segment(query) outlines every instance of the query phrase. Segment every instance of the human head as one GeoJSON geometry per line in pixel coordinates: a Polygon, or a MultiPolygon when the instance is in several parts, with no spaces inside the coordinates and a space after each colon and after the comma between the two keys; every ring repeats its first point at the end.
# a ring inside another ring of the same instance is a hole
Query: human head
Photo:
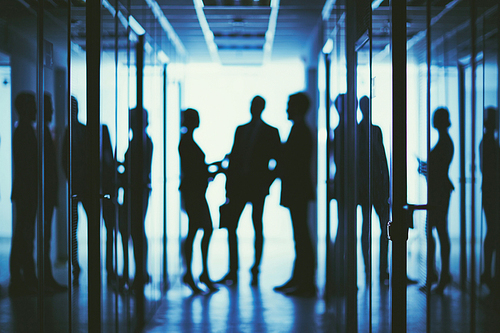
{"type": "Polygon", "coordinates": [[[344,94],[339,94],[336,98],[334,102],[334,104],[340,117],[341,117],[344,115],[345,103],[345,99],[346,95],[344,94]]]}
{"type": "Polygon", "coordinates": [[[130,127],[133,131],[137,130],[141,131],[141,128],[139,126],[139,122],[140,118],[139,118],[142,114],[142,130],[144,130],[148,125],[148,111],[143,108],[138,108],[136,107],[130,111],[130,118],[131,124],[130,122],[130,127]]]}
{"type": "Polygon", "coordinates": [[[451,124],[449,118],[449,113],[447,109],[443,107],[437,109],[434,113],[433,118],[433,127],[434,127],[438,130],[443,130],[448,128],[451,124]]]}
{"type": "Polygon", "coordinates": [[[493,107],[488,107],[485,111],[485,115],[484,126],[485,130],[491,132],[495,131],[498,125],[497,110],[493,107]]]}
{"type": "Polygon", "coordinates": [[[44,117],[45,122],[49,122],[52,120],[53,112],[52,97],[50,93],[46,92],[44,94],[44,117]]]}
{"type": "Polygon", "coordinates": [[[287,111],[289,119],[294,120],[298,118],[303,118],[309,109],[310,103],[309,97],[303,92],[299,92],[289,96],[288,107],[287,111]]]}
{"type": "Polygon", "coordinates": [[[252,117],[260,117],[261,114],[265,107],[266,102],[265,101],[261,96],[255,96],[252,101],[251,104],[251,111],[252,117]]]}
{"type": "Polygon", "coordinates": [[[14,103],[16,110],[21,120],[35,121],[36,117],[36,103],[35,94],[32,92],[25,91],[20,93],[16,96],[14,103]]]}
{"type": "Polygon", "coordinates": [[[193,130],[199,126],[199,122],[200,122],[199,118],[199,114],[195,109],[189,108],[182,112],[182,126],[189,130],[193,130]]]}
{"type": "Polygon", "coordinates": [[[369,97],[365,96],[364,96],[359,100],[359,106],[362,113],[363,114],[363,118],[367,116],[369,112],[370,104],[370,102],[369,97]]]}

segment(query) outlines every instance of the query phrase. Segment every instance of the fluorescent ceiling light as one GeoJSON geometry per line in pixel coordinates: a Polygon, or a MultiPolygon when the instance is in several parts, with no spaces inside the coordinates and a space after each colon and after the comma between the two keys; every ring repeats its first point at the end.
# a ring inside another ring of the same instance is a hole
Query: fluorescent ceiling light
{"type": "Polygon", "coordinates": [[[377,9],[383,1],[384,0],[374,0],[371,5],[372,9],[373,10],[377,9]]]}
{"type": "Polygon", "coordinates": [[[131,28],[138,36],[143,35],[145,34],[145,30],[141,25],[133,16],[129,16],[129,24],[131,28]]]}
{"type": "Polygon", "coordinates": [[[220,59],[218,51],[218,47],[214,41],[214,35],[210,28],[203,9],[203,2],[200,0],[193,0],[193,2],[198,20],[206,43],[211,57],[213,62],[219,63],[220,59]]]}
{"type": "Polygon", "coordinates": [[[170,63],[170,58],[165,54],[163,50],[159,50],[157,54],[158,60],[164,64],[166,64],[170,63]]]}
{"type": "Polygon", "coordinates": [[[329,18],[333,7],[336,2],[336,0],[327,0],[324,5],[323,9],[322,10],[322,14],[323,20],[328,20],[329,18]]]}
{"type": "Polygon", "coordinates": [[[198,7],[203,8],[204,6],[204,4],[202,0],[193,0],[195,8],[196,7],[198,7]]]}
{"type": "Polygon", "coordinates": [[[280,0],[273,0],[271,3],[271,10],[269,19],[268,28],[265,34],[265,43],[263,48],[264,52],[263,60],[265,64],[271,60],[272,47],[274,42],[274,40],[278,15],[280,0]]]}
{"type": "Polygon", "coordinates": [[[333,50],[333,48],[334,44],[332,39],[330,38],[329,37],[323,47],[322,52],[325,54],[330,54],[333,50]]]}

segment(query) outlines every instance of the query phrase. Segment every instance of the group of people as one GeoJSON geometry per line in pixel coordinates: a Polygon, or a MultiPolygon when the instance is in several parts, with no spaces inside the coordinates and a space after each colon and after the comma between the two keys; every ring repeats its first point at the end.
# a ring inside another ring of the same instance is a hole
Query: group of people
{"type": "MultiPolygon", "coordinates": [[[[151,167],[153,144],[146,132],[148,124],[147,110],[136,108],[130,111],[130,127],[134,135],[130,141],[123,165],[125,171],[115,178],[117,163],[114,157],[107,125],[101,125],[100,178],[102,201],[102,213],[107,231],[106,252],[106,267],[108,283],[117,283],[121,288],[138,287],[148,282],[149,278],[146,265],[147,243],[145,238],[144,223],[151,187],[151,167]],[[124,265],[123,274],[119,279],[113,259],[113,235],[116,235],[116,211],[120,212],[120,220],[118,228],[123,240],[124,265]],[[129,238],[132,238],[136,268],[134,284],[130,285],[128,250],[129,238]],[[124,199],[122,205],[117,206],[117,191],[120,186],[124,189],[124,199]]],[[[10,278],[9,294],[14,296],[36,294],[38,290],[38,279],[35,267],[34,254],[35,230],[38,201],[38,144],[34,128],[37,110],[34,92],[22,92],[17,95],[14,103],[19,119],[12,137],[14,174],[11,199],[14,205],[15,218],[10,259],[10,278]]],[[[62,146],[62,168],[71,184],[70,193],[72,200],[72,252],[73,284],[78,286],[81,269],[78,260],[78,247],[77,236],[78,218],[77,207],[80,202],[87,213],[90,202],[89,180],[91,176],[89,165],[88,136],[87,127],[78,120],[78,103],[75,97],[71,95],[71,131],[67,128],[62,146]],[[71,145],[71,154],[67,155],[71,145]]],[[[51,94],[44,93],[44,215],[43,219],[44,233],[44,290],[50,292],[59,292],[67,290],[67,286],[58,283],[53,275],[50,254],[53,213],[58,200],[57,150],[49,126],[54,112],[51,94]]]]}
{"type": "Polygon", "coordinates": [[[182,135],[179,146],[182,176],[180,188],[189,222],[188,235],[184,245],[186,257],[186,271],[183,280],[196,294],[202,292],[195,281],[192,272],[192,249],[194,237],[198,229],[203,229],[202,250],[203,272],[199,279],[211,291],[217,291],[215,284],[237,284],[239,267],[237,229],[240,216],[246,204],[252,203],[252,220],[255,232],[255,254],[254,263],[251,269],[251,284],[257,286],[263,250],[263,212],[266,197],[269,193],[269,187],[276,178],[280,178],[282,183],[281,204],[289,209],[292,222],[296,257],[291,278],[285,284],[275,287],[275,290],[291,295],[311,297],[316,295],[315,274],[315,255],[307,219],[308,202],[314,198],[314,190],[311,178],[311,160],[313,147],[312,134],[305,121],[305,117],[311,102],[305,93],[300,92],[289,96],[287,114],[293,125],[287,141],[282,145],[277,129],[267,124],[262,120],[261,115],[265,107],[265,100],[260,96],[255,96],[251,103],[250,110],[252,118],[248,123],[240,126],[236,129],[233,146],[230,153],[226,157],[229,162],[226,171],[226,202],[220,208],[220,227],[227,228],[229,251],[229,271],[223,278],[216,282],[211,281],[208,272],[207,258],[210,239],[213,230],[211,217],[205,195],[209,180],[213,178],[205,161],[205,155],[193,138],[194,131],[199,125],[199,116],[196,110],[188,109],[183,112],[182,126],[186,128],[186,132],[182,135]]]}

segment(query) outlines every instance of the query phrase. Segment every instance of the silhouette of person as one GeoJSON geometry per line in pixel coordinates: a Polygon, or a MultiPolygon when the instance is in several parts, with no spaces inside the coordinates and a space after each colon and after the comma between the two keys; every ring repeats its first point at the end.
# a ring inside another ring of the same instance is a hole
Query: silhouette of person
{"type": "Polygon", "coordinates": [[[11,199],[14,205],[15,219],[10,258],[10,275],[9,294],[12,296],[28,294],[36,294],[38,282],[35,272],[35,265],[33,256],[38,189],[38,156],[37,141],[33,125],[37,112],[34,92],[20,92],[14,102],[19,119],[18,124],[13,134],[12,147],[14,174],[11,199]]]}
{"type": "Polygon", "coordinates": [[[207,201],[205,195],[206,191],[211,175],[205,162],[205,154],[194,140],[193,134],[195,129],[199,126],[199,115],[197,111],[191,108],[184,111],[182,114],[183,119],[182,126],[186,128],[187,132],[182,134],[179,145],[179,151],[181,166],[181,178],[180,189],[184,202],[184,207],[189,219],[188,234],[184,244],[184,249],[186,257],[186,271],[183,280],[192,290],[195,294],[201,292],[194,281],[191,267],[192,263],[193,243],[198,229],[203,229],[204,233],[201,245],[203,272],[199,278],[200,282],[204,283],[210,291],[214,291],[218,290],[213,284],[209,277],[208,268],[208,252],[210,239],[213,231],[212,221],[207,201]]]}
{"type": "MultiPolygon", "coordinates": [[[[78,224],[77,205],[80,201],[86,213],[89,203],[88,174],[87,151],[86,145],[87,135],[87,127],[78,120],[79,107],[77,99],[71,95],[71,108],[72,136],[71,145],[72,195],[76,195],[73,206],[72,229],[72,241],[73,249],[72,254],[73,276],[73,285],[79,285],[79,275],[81,270],[78,261],[78,251],[77,230],[78,224]]],[[[103,217],[107,231],[106,238],[106,263],[107,279],[108,283],[112,282],[117,277],[113,265],[113,231],[115,230],[116,214],[116,204],[115,167],[108,126],[103,124],[101,127],[101,149],[100,164],[101,184],[102,194],[111,195],[109,199],[104,199],[102,203],[103,217]]],[[[68,164],[69,128],[67,128],[64,136],[62,161],[67,180],[69,179],[68,168],[68,164]]]]}
{"type": "Polygon", "coordinates": [[[60,284],[56,281],[53,275],[50,254],[50,250],[52,230],[52,221],[54,209],[57,204],[58,182],[57,169],[56,152],[54,143],[51,132],[48,125],[50,124],[53,114],[52,98],[49,92],[45,92],[44,95],[44,172],[45,179],[44,186],[44,216],[44,255],[45,265],[44,263],[45,284],[49,291],[59,292],[67,290],[67,287],[60,284]]]}
{"type": "Polygon", "coordinates": [[[493,287],[492,283],[493,279],[492,276],[493,254],[495,252],[498,259],[498,247],[497,243],[500,235],[499,212],[498,202],[500,195],[499,167],[500,149],[495,134],[497,133],[498,123],[497,110],[492,107],[486,108],[486,118],[484,122],[484,134],[479,146],[482,176],[482,199],[487,227],[483,248],[484,256],[484,269],[480,280],[482,284],[486,284],[491,291],[493,287]]]}
{"type": "Polygon", "coordinates": [[[128,242],[130,237],[132,238],[136,271],[134,281],[131,287],[134,289],[141,288],[149,282],[150,278],[147,272],[147,258],[148,246],[145,233],[145,221],[151,190],[151,168],[153,148],[153,144],[151,139],[147,133],[148,121],[148,114],[146,110],[142,108],[135,108],[130,111],[130,128],[132,131],[132,138],[129,143],[129,146],[125,154],[124,164],[125,170],[122,176],[124,187],[124,204],[121,206],[123,217],[127,217],[130,213],[130,219],[126,218],[120,218],[120,231],[122,235],[122,241],[124,257],[124,263],[122,285],[129,282],[128,242]],[[128,226],[128,220],[130,220],[130,230],[128,226]]]}
{"type": "Polygon", "coordinates": [[[288,139],[283,146],[277,167],[277,172],[282,181],[281,204],[289,209],[292,222],[296,257],[291,278],[284,285],[273,288],[278,291],[283,291],[289,295],[312,297],[316,295],[315,276],[315,256],[309,228],[307,214],[309,201],[315,199],[314,190],[311,178],[311,162],[313,146],[312,134],[305,121],[305,117],[310,105],[309,99],[305,93],[300,92],[289,96],[287,111],[288,117],[293,123],[288,139]]]}
{"type": "MultiPolygon", "coordinates": [[[[218,283],[237,283],[238,259],[238,248],[236,232],[240,216],[247,202],[252,203],[252,219],[255,232],[255,257],[253,266],[251,270],[252,277],[251,284],[254,285],[258,284],[258,277],[263,248],[263,212],[265,199],[269,192],[269,188],[275,178],[275,174],[269,167],[271,159],[276,161],[281,142],[277,129],[267,124],[260,118],[265,106],[265,100],[260,96],[255,96],[252,101],[250,109],[252,117],[249,123],[238,126],[235,133],[233,147],[228,157],[229,163],[226,173],[226,208],[230,212],[227,223],[229,250],[229,271],[218,283]]],[[[221,208],[221,226],[223,223],[223,217],[221,208]]]]}
{"type": "Polygon", "coordinates": [[[369,202],[372,204],[379,218],[381,231],[380,242],[380,259],[379,266],[380,282],[382,283],[389,278],[388,267],[388,242],[386,225],[389,220],[389,176],[387,159],[383,143],[382,131],[378,126],[370,124],[368,119],[370,106],[370,102],[368,96],[363,96],[360,100],[359,105],[363,115],[363,119],[358,125],[357,137],[358,139],[357,152],[358,156],[357,161],[357,169],[358,173],[357,184],[357,200],[362,209],[363,222],[362,225],[362,248],[365,267],[365,273],[368,277],[369,260],[369,230],[370,222],[368,216],[371,209],[369,202]],[[371,126],[371,141],[369,136],[371,126]],[[369,168],[371,166],[371,179],[369,168]]]}
{"type": "Polygon", "coordinates": [[[346,139],[345,134],[346,94],[339,94],[336,98],[334,102],[339,118],[338,124],[334,131],[333,138],[331,145],[331,153],[336,169],[334,177],[330,187],[329,184],[329,201],[336,198],[337,204],[337,212],[338,220],[337,231],[335,241],[331,249],[331,255],[333,258],[333,265],[327,268],[327,278],[326,291],[329,295],[334,292],[338,293],[342,293],[344,282],[344,259],[346,230],[345,211],[345,169],[344,164],[346,139]]]}
{"type": "Polygon", "coordinates": [[[66,130],[63,142],[63,147],[62,162],[66,177],[69,181],[69,165],[71,168],[71,185],[70,194],[73,200],[72,211],[72,226],[71,231],[73,276],[73,285],[79,285],[79,277],[81,270],[78,260],[78,244],[77,235],[78,219],[77,206],[80,201],[86,213],[89,203],[89,190],[88,186],[89,172],[86,143],[87,143],[87,134],[86,125],[82,124],[78,119],[79,108],[77,99],[71,95],[71,141],[70,136],[69,126],[66,130]],[[70,165],[67,163],[69,158],[68,153],[70,142],[71,142],[71,158],[70,165]]]}
{"type": "MultiPolygon", "coordinates": [[[[437,129],[439,136],[438,141],[429,154],[428,158],[428,162],[419,161],[419,173],[426,175],[428,186],[428,232],[432,232],[432,228],[436,228],[439,237],[441,257],[441,271],[438,286],[433,290],[437,293],[442,293],[444,289],[451,281],[450,268],[450,240],[448,232],[448,225],[447,218],[451,193],[455,189],[448,176],[449,168],[454,152],[454,146],[448,131],[451,124],[449,118],[449,111],[445,108],[439,108],[434,112],[433,119],[433,127],[437,129]]],[[[435,241],[431,234],[429,247],[430,251],[428,254],[429,266],[435,268],[435,241]]],[[[437,280],[437,272],[429,272],[428,281],[432,282],[437,280]]]]}

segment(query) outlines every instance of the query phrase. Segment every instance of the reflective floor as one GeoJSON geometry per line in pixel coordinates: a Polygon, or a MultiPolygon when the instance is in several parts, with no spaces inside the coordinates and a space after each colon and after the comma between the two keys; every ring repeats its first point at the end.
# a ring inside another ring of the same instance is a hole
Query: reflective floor
{"type": "MultiPolygon", "coordinates": [[[[193,296],[189,288],[180,283],[181,267],[172,267],[170,278],[171,285],[155,315],[146,325],[144,332],[339,332],[339,320],[334,301],[327,304],[321,297],[313,298],[290,297],[273,291],[273,287],[286,281],[291,271],[293,254],[291,241],[266,239],[259,286],[251,288],[249,270],[253,261],[252,237],[243,237],[240,241],[241,256],[239,282],[237,286],[220,286],[220,291],[210,294],[193,296]]],[[[0,282],[0,332],[30,332],[36,330],[36,297],[8,297],[7,290],[9,281],[8,268],[8,255],[11,243],[7,240],[0,242],[0,282]]],[[[454,282],[445,290],[444,295],[431,295],[431,332],[468,332],[470,323],[470,296],[459,289],[458,280],[454,278],[454,282]]],[[[115,327],[115,294],[103,282],[103,332],[127,332],[132,330],[126,325],[128,313],[133,313],[134,299],[127,300],[126,294],[118,294],[119,328],[115,327]]],[[[476,332],[497,332],[500,325],[500,301],[490,296],[483,286],[478,292],[478,300],[476,306],[476,332]]],[[[47,332],[68,332],[68,295],[63,293],[45,296],[45,327],[47,332]]],[[[390,288],[373,280],[372,299],[372,332],[390,332],[390,288]]],[[[421,284],[408,286],[408,332],[426,332],[425,312],[425,294],[420,290],[421,284]]],[[[82,279],[82,283],[73,295],[73,332],[87,332],[86,319],[88,315],[86,306],[87,296],[86,279],[82,279]]],[[[359,332],[369,332],[368,299],[369,294],[361,277],[358,281],[358,322],[359,332]]],[[[222,256],[211,256],[212,279],[216,280],[225,274],[227,260],[222,256]]],[[[212,251],[216,254],[226,252],[222,241],[225,235],[221,230],[216,236],[212,251]]],[[[413,272],[419,255],[413,251],[409,256],[409,275],[413,272]]],[[[55,267],[56,276],[60,283],[64,281],[65,267],[55,267]]],[[[199,260],[195,256],[193,266],[199,266],[199,260]]],[[[195,276],[200,274],[195,268],[195,276]]]]}

